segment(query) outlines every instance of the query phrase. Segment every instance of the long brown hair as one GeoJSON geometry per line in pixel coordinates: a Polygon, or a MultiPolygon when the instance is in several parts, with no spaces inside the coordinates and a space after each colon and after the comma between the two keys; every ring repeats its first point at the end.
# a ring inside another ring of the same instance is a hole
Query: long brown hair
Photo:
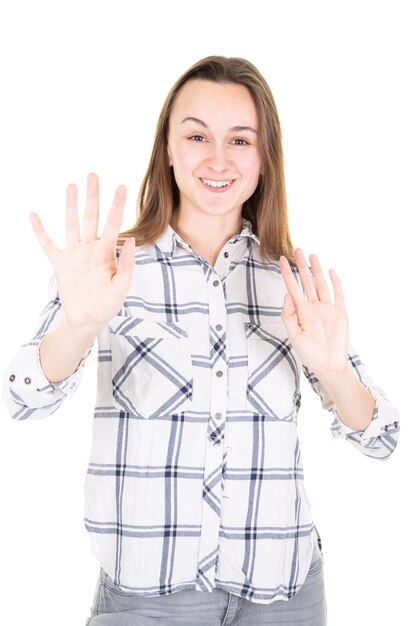
{"type": "Polygon", "coordinates": [[[163,232],[171,220],[173,210],[179,205],[180,193],[174,177],[173,170],[168,161],[167,142],[170,114],[179,91],[186,82],[192,79],[206,80],[218,83],[234,83],[246,86],[252,95],[258,113],[259,129],[259,141],[263,173],[253,194],[242,206],[242,216],[251,221],[253,232],[259,237],[261,258],[277,260],[281,254],[286,256],[290,263],[295,265],[294,252],[290,237],[287,210],[281,128],[273,95],[267,83],[257,68],[247,60],[239,57],[209,56],[195,63],[178,79],[171,89],[164,103],[158,120],[150,162],[139,192],[136,205],[137,219],[132,228],[120,234],[120,240],[130,236],[135,236],[136,245],[153,243],[163,232]]]}

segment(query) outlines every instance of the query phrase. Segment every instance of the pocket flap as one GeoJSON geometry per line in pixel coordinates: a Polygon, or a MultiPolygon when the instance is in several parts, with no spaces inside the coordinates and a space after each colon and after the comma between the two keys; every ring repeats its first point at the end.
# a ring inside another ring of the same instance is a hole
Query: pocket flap
{"type": "Polygon", "coordinates": [[[276,320],[278,321],[264,323],[260,324],[252,322],[246,322],[244,323],[246,335],[247,338],[264,340],[268,338],[268,335],[270,335],[283,339],[287,338],[287,333],[285,325],[282,320],[276,320]]]}
{"type": "Polygon", "coordinates": [[[168,322],[151,320],[137,317],[117,315],[110,320],[109,325],[110,329],[113,334],[148,338],[160,338],[175,339],[188,337],[187,329],[183,322],[168,322]]]}

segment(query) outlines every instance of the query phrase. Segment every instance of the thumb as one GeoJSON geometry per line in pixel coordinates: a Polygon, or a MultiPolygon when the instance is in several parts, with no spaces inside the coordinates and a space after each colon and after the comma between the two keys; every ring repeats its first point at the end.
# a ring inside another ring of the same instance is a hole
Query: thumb
{"type": "Polygon", "coordinates": [[[288,291],[285,295],[284,300],[281,316],[286,328],[288,336],[291,342],[302,332],[302,330],[297,321],[294,302],[292,297],[288,291]]]}
{"type": "Polygon", "coordinates": [[[116,273],[113,277],[113,283],[120,292],[126,294],[130,288],[133,271],[135,264],[135,238],[130,236],[124,243],[121,250],[119,258],[118,269],[116,273]]]}

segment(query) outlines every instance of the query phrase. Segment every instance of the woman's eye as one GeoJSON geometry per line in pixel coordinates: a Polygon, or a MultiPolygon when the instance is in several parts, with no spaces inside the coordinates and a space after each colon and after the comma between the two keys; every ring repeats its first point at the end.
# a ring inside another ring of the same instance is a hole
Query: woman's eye
{"type": "MultiPolygon", "coordinates": [[[[231,141],[235,145],[249,145],[249,143],[246,139],[240,138],[236,138],[231,141]]],[[[191,136],[190,135],[189,139],[197,142],[202,142],[207,140],[202,136],[197,134],[196,134],[191,136]]]]}

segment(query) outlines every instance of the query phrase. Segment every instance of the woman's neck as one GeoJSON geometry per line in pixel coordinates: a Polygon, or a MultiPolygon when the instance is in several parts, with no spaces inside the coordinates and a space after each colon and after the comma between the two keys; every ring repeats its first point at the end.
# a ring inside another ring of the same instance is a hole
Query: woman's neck
{"type": "Polygon", "coordinates": [[[170,221],[170,225],[193,250],[208,262],[213,267],[220,252],[224,245],[232,236],[240,233],[242,229],[242,215],[229,215],[227,219],[216,219],[216,216],[205,215],[199,216],[194,215],[190,216],[186,216],[177,209],[173,213],[170,221]]]}

